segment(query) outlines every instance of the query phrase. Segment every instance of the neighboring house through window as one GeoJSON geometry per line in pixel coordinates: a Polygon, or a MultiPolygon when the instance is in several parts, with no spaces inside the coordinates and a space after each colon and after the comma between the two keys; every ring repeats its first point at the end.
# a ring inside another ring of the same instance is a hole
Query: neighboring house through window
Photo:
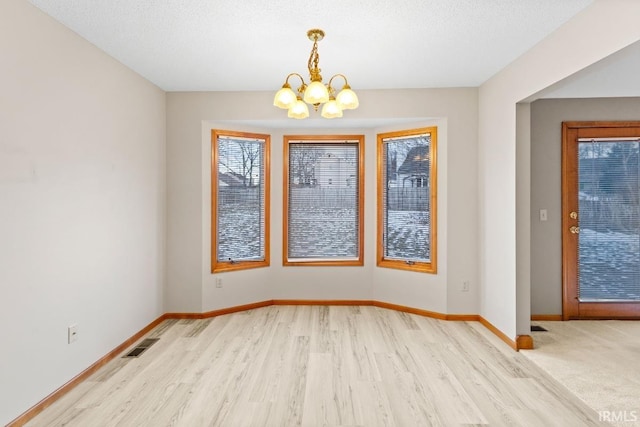
{"type": "Polygon", "coordinates": [[[437,251],[436,238],[436,160],[437,128],[426,128],[379,134],[378,139],[378,231],[377,266],[424,272],[436,273],[436,255],[437,251]]]}

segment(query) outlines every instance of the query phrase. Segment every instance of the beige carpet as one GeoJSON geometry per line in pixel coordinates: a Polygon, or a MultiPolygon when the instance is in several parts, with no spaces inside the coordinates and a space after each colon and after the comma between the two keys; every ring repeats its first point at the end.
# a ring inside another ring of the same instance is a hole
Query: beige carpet
{"type": "Polygon", "coordinates": [[[640,321],[583,321],[551,322],[535,321],[531,323],[544,327],[548,332],[532,332],[535,350],[521,351],[523,355],[535,363],[600,414],[601,419],[613,425],[625,427],[640,426],[640,321]]]}

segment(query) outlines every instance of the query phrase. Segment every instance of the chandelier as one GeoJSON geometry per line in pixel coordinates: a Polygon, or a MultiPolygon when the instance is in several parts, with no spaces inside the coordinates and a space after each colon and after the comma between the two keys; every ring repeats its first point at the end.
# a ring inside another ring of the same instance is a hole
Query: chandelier
{"type": "Polygon", "coordinates": [[[354,109],[360,105],[357,97],[348,84],[347,79],[343,74],[334,74],[326,86],[322,82],[322,76],[320,75],[319,60],[317,45],[324,38],[325,32],[320,29],[312,29],[307,32],[308,38],[314,42],[308,62],[308,69],[310,77],[310,84],[306,84],[303,77],[297,73],[292,73],[288,75],[282,87],[276,94],[274,100],[274,106],[288,110],[288,118],[303,119],[309,117],[309,109],[307,104],[313,105],[315,112],[322,104],[321,116],[325,118],[335,118],[343,116],[343,110],[354,109]],[[295,75],[301,80],[301,84],[297,89],[297,95],[291,88],[288,79],[295,75]],[[344,79],[344,86],[335,96],[335,90],[331,83],[337,77],[344,79]]]}

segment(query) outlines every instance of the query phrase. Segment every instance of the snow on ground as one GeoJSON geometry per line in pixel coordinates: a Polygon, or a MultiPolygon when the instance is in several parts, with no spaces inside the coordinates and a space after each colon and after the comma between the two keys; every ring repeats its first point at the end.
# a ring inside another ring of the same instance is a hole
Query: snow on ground
{"type": "Polygon", "coordinates": [[[289,249],[289,258],[299,258],[358,257],[357,222],[355,218],[356,213],[354,209],[346,208],[301,208],[292,210],[289,220],[289,233],[288,237],[289,249]]]}
{"type": "Polygon", "coordinates": [[[222,206],[218,213],[218,220],[220,224],[218,235],[218,259],[221,260],[233,259],[231,260],[253,259],[260,258],[265,255],[261,252],[260,236],[261,237],[260,217],[258,209],[248,209],[241,204],[229,203],[222,206]]]}
{"type": "MultiPolygon", "coordinates": [[[[579,236],[580,242],[579,261],[580,295],[582,300],[609,299],[640,300],[640,235],[616,232],[599,232],[583,227],[579,236]]],[[[357,223],[354,219],[354,209],[303,208],[293,213],[289,233],[290,257],[301,258],[357,257],[357,223]]],[[[251,212],[229,204],[227,209],[220,213],[221,228],[218,251],[221,259],[244,259],[261,257],[260,249],[259,216],[256,210],[251,212]]],[[[407,211],[389,211],[387,257],[409,259],[424,259],[429,249],[429,217],[427,212],[407,211]]],[[[365,236],[365,244],[374,245],[375,236],[365,236]]]]}
{"type": "MultiPolygon", "coordinates": [[[[357,223],[354,209],[346,208],[339,209],[329,208],[295,208],[291,213],[289,223],[289,256],[299,258],[357,257],[357,223]]],[[[250,212],[238,205],[228,204],[218,213],[221,225],[219,234],[218,251],[220,260],[230,258],[235,260],[260,257],[260,239],[259,228],[260,218],[257,211],[250,212]]],[[[388,225],[388,257],[398,257],[406,259],[424,259],[429,250],[429,216],[427,212],[405,211],[390,211],[388,225]]],[[[371,245],[375,244],[375,236],[365,236],[365,244],[371,245]]]]}
{"type": "Polygon", "coordinates": [[[388,216],[387,231],[388,237],[386,257],[416,260],[423,260],[430,259],[429,242],[429,213],[424,211],[389,211],[388,216]]]}
{"type": "Polygon", "coordinates": [[[579,238],[579,272],[580,294],[581,300],[607,299],[619,299],[640,301],[640,237],[637,233],[629,234],[617,232],[599,232],[585,228],[581,228],[579,238]]]}

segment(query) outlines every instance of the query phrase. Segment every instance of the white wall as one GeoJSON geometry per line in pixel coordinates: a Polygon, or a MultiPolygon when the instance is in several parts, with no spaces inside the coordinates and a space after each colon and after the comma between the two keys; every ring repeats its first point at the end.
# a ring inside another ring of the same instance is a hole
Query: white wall
{"type": "Polygon", "coordinates": [[[516,103],[533,95],[553,84],[640,39],[640,28],[637,24],[637,18],[640,14],[640,2],[633,0],[596,0],[593,4],[481,86],[479,92],[479,138],[480,152],[479,161],[480,205],[479,226],[481,230],[480,245],[481,314],[508,336],[516,337],[516,311],[527,307],[530,301],[516,300],[516,176],[518,172],[516,166],[516,103]]]}
{"type": "Polygon", "coordinates": [[[62,385],[163,313],[165,94],[23,0],[2,0],[0,8],[0,224],[0,425],[5,425],[62,385]],[[67,345],[67,326],[77,322],[80,336],[75,344],[67,345]]]}
{"type": "Polygon", "coordinates": [[[270,299],[375,299],[433,311],[457,313],[477,313],[477,289],[476,184],[477,91],[473,89],[404,90],[359,91],[361,108],[348,112],[353,121],[308,120],[308,128],[300,129],[297,123],[282,120],[284,112],[271,106],[273,93],[171,93],[167,95],[168,188],[168,302],[171,311],[206,311],[270,299]],[[283,135],[302,133],[365,134],[365,267],[282,267],[282,221],[283,135]],[[376,132],[401,127],[422,126],[435,123],[439,126],[438,239],[439,255],[437,276],[375,268],[376,220],[376,132]],[[216,288],[210,269],[210,129],[217,128],[271,133],[271,267],[246,271],[222,273],[223,288],[216,288]],[[472,282],[472,292],[460,292],[463,279],[472,282]],[[391,125],[394,120],[404,124],[391,125]]]}
{"type": "Polygon", "coordinates": [[[529,103],[517,104],[516,111],[517,132],[516,137],[516,261],[516,299],[517,303],[516,322],[516,335],[529,335],[531,312],[530,307],[531,291],[530,287],[531,279],[531,248],[529,243],[531,239],[530,233],[531,229],[530,224],[532,219],[530,214],[531,186],[531,159],[531,108],[529,103]]]}

